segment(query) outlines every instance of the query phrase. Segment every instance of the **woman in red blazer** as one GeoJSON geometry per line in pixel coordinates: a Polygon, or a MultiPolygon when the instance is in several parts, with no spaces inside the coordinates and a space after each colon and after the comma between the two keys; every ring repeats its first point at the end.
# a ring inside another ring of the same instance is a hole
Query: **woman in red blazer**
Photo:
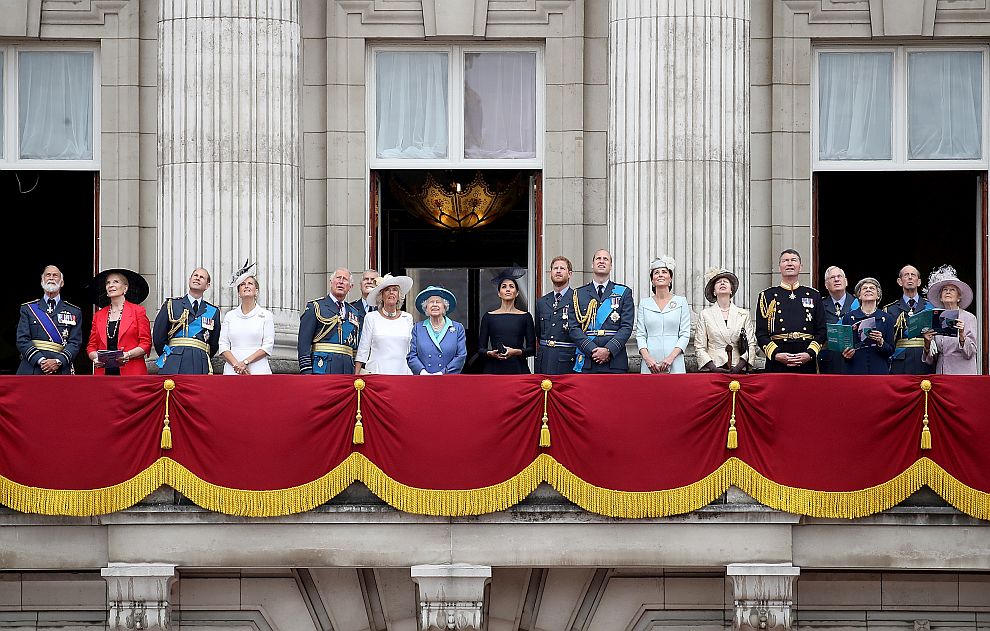
{"type": "Polygon", "coordinates": [[[137,273],[124,269],[111,269],[100,273],[93,281],[93,287],[105,286],[106,293],[97,303],[106,303],[108,299],[110,304],[95,312],[87,349],[88,355],[94,363],[94,375],[138,375],[147,374],[147,368],[143,358],[150,353],[152,342],[150,324],[145,309],[137,304],[147,298],[149,291],[147,282],[137,273]],[[118,364],[104,366],[99,357],[100,350],[123,350],[123,356],[118,359],[118,364]]]}

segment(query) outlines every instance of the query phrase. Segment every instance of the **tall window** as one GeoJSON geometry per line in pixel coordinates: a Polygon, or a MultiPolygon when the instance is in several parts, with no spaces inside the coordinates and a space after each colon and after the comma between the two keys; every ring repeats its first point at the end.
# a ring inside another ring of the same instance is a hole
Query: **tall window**
{"type": "Polygon", "coordinates": [[[543,90],[541,50],[534,48],[453,45],[441,47],[382,47],[371,50],[371,90],[373,95],[369,100],[374,122],[374,133],[370,144],[372,166],[398,168],[473,166],[490,168],[507,167],[539,167],[542,156],[542,123],[543,90]]]}
{"type": "Polygon", "coordinates": [[[893,170],[986,168],[988,162],[987,111],[987,47],[957,48],[899,47],[891,48],[826,48],[817,51],[815,91],[815,165],[817,169],[889,169],[893,170]]]}
{"type": "Polygon", "coordinates": [[[98,127],[97,62],[95,49],[11,45],[0,48],[0,168],[63,169],[98,169],[98,127]]]}

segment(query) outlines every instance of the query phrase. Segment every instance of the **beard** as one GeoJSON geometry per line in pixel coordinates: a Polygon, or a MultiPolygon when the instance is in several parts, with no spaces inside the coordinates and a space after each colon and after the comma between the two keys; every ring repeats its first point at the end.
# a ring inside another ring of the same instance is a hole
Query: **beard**
{"type": "Polygon", "coordinates": [[[42,289],[47,293],[56,293],[59,289],[59,285],[53,282],[46,283],[42,282],[41,285],[42,289]]]}

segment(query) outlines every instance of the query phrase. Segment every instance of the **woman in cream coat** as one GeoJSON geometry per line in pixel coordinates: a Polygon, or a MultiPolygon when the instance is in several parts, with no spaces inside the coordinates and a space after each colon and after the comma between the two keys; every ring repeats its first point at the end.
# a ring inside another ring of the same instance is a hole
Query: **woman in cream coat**
{"type": "Polygon", "coordinates": [[[741,373],[751,369],[757,351],[754,321],[747,310],[734,305],[732,299],[738,288],[738,278],[730,271],[723,269],[712,269],[706,275],[705,297],[712,305],[701,312],[694,340],[698,365],[704,371],[741,373]],[[727,347],[731,348],[731,362],[727,347]]]}
{"type": "Polygon", "coordinates": [[[652,298],[644,300],[639,306],[636,321],[636,338],[642,361],[641,374],[685,373],[684,353],[690,340],[691,312],[685,297],[673,294],[673,275],[675,264],[671,257],[665,256],[651,261],[650,272],[652,298]]]}

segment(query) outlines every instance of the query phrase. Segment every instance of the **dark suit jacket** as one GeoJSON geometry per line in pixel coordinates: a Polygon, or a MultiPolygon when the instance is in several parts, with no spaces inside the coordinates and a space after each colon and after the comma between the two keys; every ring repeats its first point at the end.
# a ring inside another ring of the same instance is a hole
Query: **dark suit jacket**
{"type": "MultiPolygon", "coordinates": [[[[118,336],[118,349],[127,351],[140,346],[144,350],[146,355],[150,354],[152,343],[150,325],[145,308],[125,301],[118,336]]],[[[107,349],[107,327],[109,315],[109,307],[104,307],[94,314],[93,323],[87,347],[87,353],[107,349]]],[[[147,369],[144,358],[129,361],[120,368],[121,375],[136,375],[147,374],[147,369]]],[[[94,368],[94,374],[103,375],[105,371],[101,368],[94,368]]]]}
{"type": "MultiPolygon", "coordinates": [[[[626,287],[618,301],[618,321],[614,322],[607,317],[600,329],[615,333],[603,336],[589,336],[577,322],[569,327],[569,337],[586,356],[583,369],[585,373],[611,372],[628,373],[628,360],[625,348],[626,343],[632,335],[635,316],[634,299],[630,288],[626,287]],[[596,347],[607,347],[611,353],[611,360],[605,364],[598,364],[589,356],[596,347]]],[[[591,300],[597,300],[597,292],[592,282],[577,289],[575,295],[581,314],[586,311],[591,300]]],[[[605,288],[605,301],[611,301],[610,297],[616,286],[610,279],[605,288]]],[[[594,327],[595,317],[593,313],[589,328],[594,327]]],[[[571,305],[576,302],[572,298],[571,305]]]]}
{"type": "MultiPolygon", "coordinates": [[[[835,315],[835,302],[826,290],[822,295],[822,299],[826,324],[839,324],[844,316],[859,307],[859,303],[853,295],[847,291],[839,316],[835,315]]],[[[819,368],[821,373],[828,374],[846,374],[849,365],[839,353],[823,348],[819,354],[819,368]]]]}
{"type": "Polygon", "coordinates": [[[39,365],[42,358],[58,358],[62,364],[58,374],[70,374],[73,361],[82,346],[82,316],[79,308],[63,300],[59,301],[51,318],[65,339],[65,348],[60,352],[41,350],[32,345],[32,340],[48,341],[49,337],[29,305],[37,302],[42,311],[47,311],[47,304],[39,300],[26,303],[20,306],[20,314],[16,332],[16,346],[22,358],[16,374],[44,374],[39,365]],[[59,321],[60,314],[64,321],[74,317],[75,325],[59,321]]]}

